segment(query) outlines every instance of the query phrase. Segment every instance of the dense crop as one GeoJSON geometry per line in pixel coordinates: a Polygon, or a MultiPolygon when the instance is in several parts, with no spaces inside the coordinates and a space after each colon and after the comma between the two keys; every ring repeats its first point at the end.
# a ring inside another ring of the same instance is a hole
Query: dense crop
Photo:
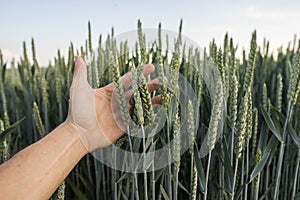
{"type": "Polygon", "coordinates": [[[197,199],[300,199],[299,165],[300,161],[300,98],[298,94],[300,87],[300,45],[295,40],[284,50],[279,48],[276,56],[269,52],[269,43],[265,39],[262,46],[257,45],[257,36],[255,30],[252,34],[249,53],[243,52],[243,57],[238,60],[236,44],[226,33],[223,45],[219,48],[213,39],[207,51],[200,55],[200,49],[192,46],[186,46],[181,34],[182,26],[181,22],[176,41],[166,41],[174,43],[174,52],[162,48],[161,24],[158,29],[158,39],[146,49],[147,42],[139,20],[137,33],[138,37],[135,50],[131,52],[126,40],[119,43],[115,40],[114,29],[104,42],[100,34],[98,46],[93,49],[90,22],[88,27],[89,33],[85,45],[77,50],[71,42],[68,56],[62,57],[60,52],[47,67],[39,66],[33,38],[31,43],[33,59],[28,58],[26,42],[23,43],[23,55],[19,62],[12,61],[8,69],[0,51],[0,134],[0,163],[5,161],[22,149],[38,140],[48,133],[64,120],[68,111],[69,92],[74,68],[74,55],[80,55],[85,59],[89,58],[88,73],[89,83],[95,88],[114,82],[116,86],[117,99],[127,132],[114,144],[129,151],[145,153],[160,148],[173,139],[174,163],[155,172],[129,173],[111,169],[89,155],[82,159],[51,198],[56,199],[197,199]],[[140,139],[130,135],[129,116],[143,129],[148,123],[155,122],[154,111],[149,98],[155,94],[147,92],[146,82],[150,77],[143,77],[139,66],[152,62],[158,71],[161,85],[158,93],[162,95],[162,105],[167,117],[166,123],[160,132],[152,138],[140,139]],[[183,74],[195,91],[196,102],[189,101],[187,107],[188,116],[185,127],[181,127],[182,115],[183,111],[175,97],[180,95],[179,85],[179,74],[183,74]],[[131,109],[127,109],[119,76],[129,71],[133,71],[133,97],[130,101],[131,109]],[[209,60],[215,65],[220,78],[214,82],[214,92],[210,92],[209,87],[204,80],[205,74],[200,70],[209,60]],[[180,156],[181,132],[184,128],[189,129],[192,145],[184,154],[180,156]],[[164,85],[164,77],[168,72],[164,66],[172,68],[171,88],[164,85]],[[202,143],[207,143],[208,155],[201,157],[202,143]]]}

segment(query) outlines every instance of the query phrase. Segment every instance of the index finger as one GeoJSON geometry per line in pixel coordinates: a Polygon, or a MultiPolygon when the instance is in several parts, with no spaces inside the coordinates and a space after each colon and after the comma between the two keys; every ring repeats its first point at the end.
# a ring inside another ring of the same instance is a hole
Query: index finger
{"type": "MultiPolygon", "coordinates": [[[[120,78],[122,85],[123,89],[127,89],[130,85],[131,87],[132,81],[132,73],[130,72],[125,74],[120,78]]],[[[144,67],[143,72],[144,76],[146,76],[152,73],[155,69],[154,65],[150,64],[146,64],[144,67]]]]}

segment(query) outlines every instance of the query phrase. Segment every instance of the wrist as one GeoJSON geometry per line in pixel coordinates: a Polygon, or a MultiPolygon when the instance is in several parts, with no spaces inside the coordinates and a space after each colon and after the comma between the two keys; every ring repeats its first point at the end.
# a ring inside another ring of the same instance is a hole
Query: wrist
{"type": "Polygon", "coordinates": [[[72,140],[73,138],[82,150],[83,148],[83,150],[86,155],[89,151],[88,150],[81,140],[81,139],[77,133],[78,130],[77,129],[75,125],[67,120],[60,125],[64,130],[65,131],[72,137],[72,140]]]}

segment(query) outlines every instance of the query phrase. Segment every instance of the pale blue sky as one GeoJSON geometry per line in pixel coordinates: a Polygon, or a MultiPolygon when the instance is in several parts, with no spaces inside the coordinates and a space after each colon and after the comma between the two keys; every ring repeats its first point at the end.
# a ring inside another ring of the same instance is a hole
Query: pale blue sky
{"type": "Polygon", "coordinates": [[[263,2],[256,0],[252,1],[248,0],[244,1],[233,0],[223,1],[202,1],[190,0],[186,1],[172,0],[161,1],[157,0],[145,1],[131,0],[123,1],[119,0],[103,1],[98,0],[76,1],[60,1],[56,0],[50,1],[33,0],[23,1],[4,1],[0,0],[0,47],[8,59],[12,55],[18,56],[22,54],[22,42],[26,41],[29,50],[31,37],[35,37],[38,60],[41,64],[47,64],[49,60],[53,60],[59,47],[64,55],[66,52],[71,40],[77,48],[85,43],[83,42],[87,37],[87,24],[89,19],[91,21],[94,41],[96,43],[100,33],[106,35],[110,32],[112,25],[115,29],[116,34],[136,29],[137,20],[141,19],[144,27],[151,28],[157,27],[158,23],[162,21],[162,27],[166,29],[177,31],[180,19],[183,18],[184,22],[183,29],[183,34],[192,39],[202,46],[207,46],[209,42],[212,38],[216,38],[217,42],[221,42],[225,33],[228,32],[240,46],[247,48],[252,30],[257,29],[259,43],[262,43],[263,37],[267,37],[271,42],[271,48],[275,49],[280,45],[285,45],[293,39],[293,34],[300,34],[300,2],[295,0],[277,1],[268,0],[263,2]]]}

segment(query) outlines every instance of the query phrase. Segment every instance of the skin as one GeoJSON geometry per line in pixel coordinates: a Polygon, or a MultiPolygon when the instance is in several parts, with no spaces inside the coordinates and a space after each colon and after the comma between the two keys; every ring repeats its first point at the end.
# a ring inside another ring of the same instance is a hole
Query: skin
{"type": "MultiPolygon", "coordinates": [[[[78,55],[75,59],[75,68],[73,81],[70,93],[86,91],[91,91],[94,96],[94,104],[102,106],[95,106],[95,115],[88,113],[84,113],[84,109],[79,109],[86,103],[80,102],[83,105],[75,106],[69,106],[69,113],[65,122],[60,125],[50,133],[40,140],[21,151],[9,160],[0,166],[0,199],[49,199],[58,187],[82,157],[94,150],[109,145],[123,135],[123,127],[115,123],[115,117],[120,115],[114,116],[110,103],[113,99],[113,92],[116,86],[112,83],[104,87],[97,89],[92,89],[88,84],[86,80],[86,67],[83,60],[78,55]],[[95,139],[89,132],[91,127],[97,127],[101,132],[100,141],[95,139]],[[75,123],[73,118],[74,114],[82,115],[86,116],[75,123]],[[74,80],[77,79],[80,87],[75,87],[74,80]],[[97,124],[88,124],[92,120],[97,124]],[[89,142],[89,146],[83,139],[83,138],[89,142]]],[[[131,84],[131,74],[129,73],[124,75],[121,79],[123,86],[128,88],[131,84]]],[[[149,92],[151,92],[159,88],[158,80],[155,79],[147,84],[149,92]]],[[[144,68],[144,75],[148,75],[154,71],[154,65],[146,65],[144,68]]],[[[161,103],[161,96],[157,96],[151,99],[153,105],[161,103]]],[[[126,93],[127,101],[133,92],[129,91],[126,93]]],[[[75,94],[73,98],[78,98],[75,94]]]]}

